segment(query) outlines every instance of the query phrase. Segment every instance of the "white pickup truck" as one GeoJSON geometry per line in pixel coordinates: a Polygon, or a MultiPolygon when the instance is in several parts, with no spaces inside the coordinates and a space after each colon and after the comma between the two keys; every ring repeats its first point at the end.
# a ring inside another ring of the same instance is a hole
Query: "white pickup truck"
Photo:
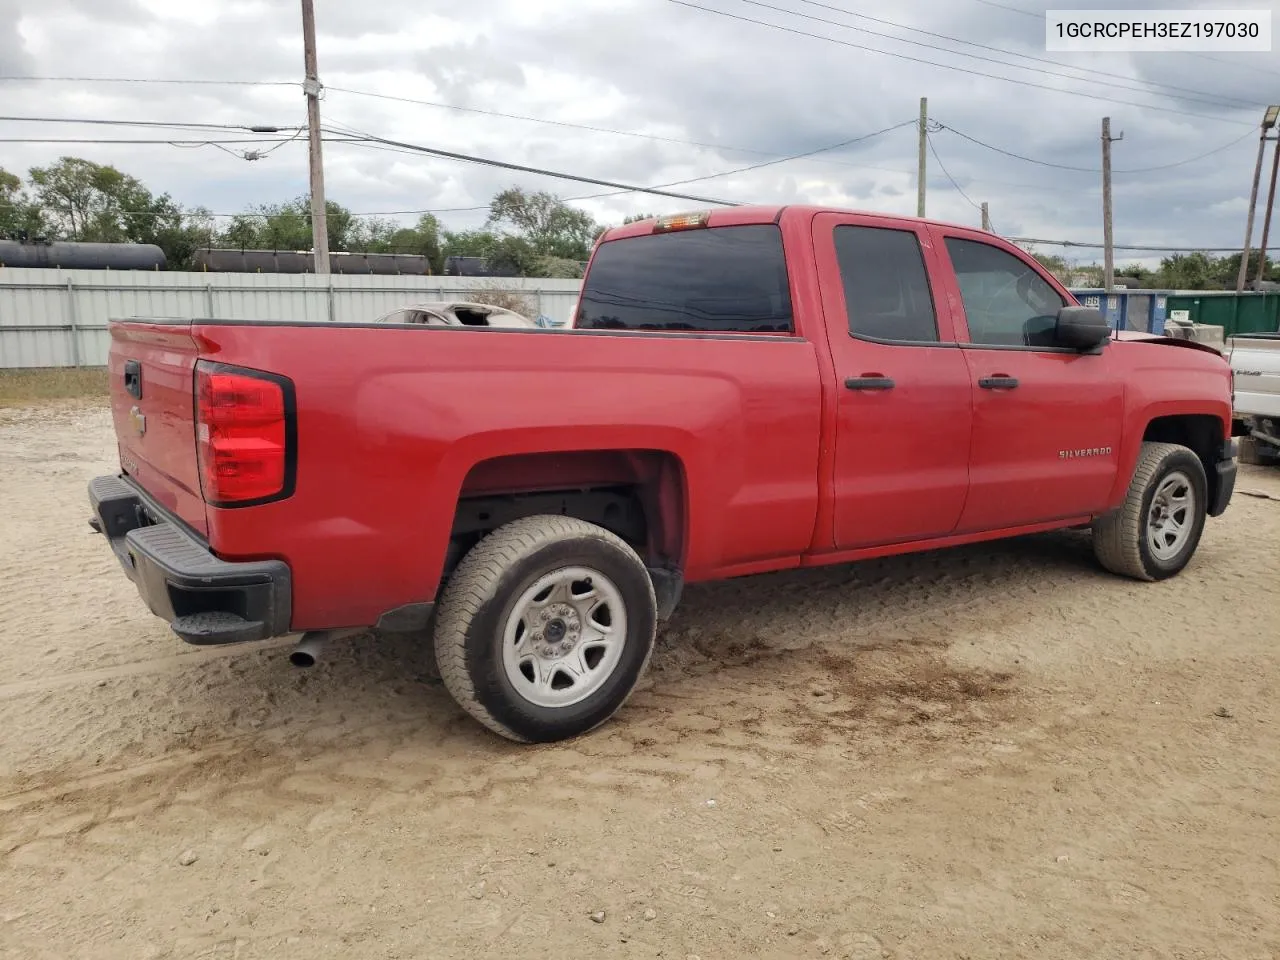
{"type": "Polygon", "coordinates": [[[1252,453],[1258,462],[1280,463],[1280,333],[1252,333],[1229,338],[1226,350],[1234,376],[1233,416],[1235,421],[1234,432],[1247,440],[1242,443],[1242,460],[1252,453]]]}

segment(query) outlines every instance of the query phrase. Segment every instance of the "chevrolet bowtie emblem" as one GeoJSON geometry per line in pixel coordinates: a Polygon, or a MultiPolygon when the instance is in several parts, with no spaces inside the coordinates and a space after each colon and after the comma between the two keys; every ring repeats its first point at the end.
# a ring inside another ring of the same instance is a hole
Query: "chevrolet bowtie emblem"
{"type": "Polygon", "coordinates": [[[139,406],[134,405],[129,412],[129,419],[140,436],[145,434],[146,428],[146,416],[140,412],[139,406]]]}

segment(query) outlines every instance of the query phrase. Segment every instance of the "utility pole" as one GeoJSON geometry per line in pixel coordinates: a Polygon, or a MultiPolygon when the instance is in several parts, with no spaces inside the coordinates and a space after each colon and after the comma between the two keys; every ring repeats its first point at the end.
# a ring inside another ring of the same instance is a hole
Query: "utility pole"
{"type": "Polygon", "coordinates": [[[927,98],[921,97],[920,102],[919,132],[918,149],[918,193],[917,216],[923,218],[926,214],[926,159],[928,114],[927,109],[927,98]]]}
{"type": "Polygon", "coordinates": [[[304,45],[305,79],[304,89],[307,100],[309,137],[310,185],[313,243],[316,274],[326,275],[330,272],[319,103],[322,88],[318,78],[314,8],[313,0],[301,0],[304,45]]]}
{"type": "Polygon", "coordinates": [[[1102,121],[1102,147],[1104,262],[1103,286],[1109,296],[1114,286],[1113,214],[1112,199],[1111,166],[1111,143],[1123,140],[1123,132],[1116,138],[1111,137],[1110,117],[1104,117],[1102,121]]]}
{"type": "MultiPolygon", "coordinates": [[[[1277,184],[1277,174],[1280,169],[1280,137],[1277,137],[1273,155],[1273,160],[1259,253],[1259,263],[1255,278],[1255,282],[1261,290],[1260,284],[1265,278],[1265,274],[1269,234],[1277,184]]],[[[1247,257],[1242,257],[1242,264],[1247,262],[1247,257]]]]}
{"type": "Polygon", "coordinates": [[[981,207],[982,229],[987,232],[991,232],[992,231],[989,213],[988,202],[983,201],[981,207]]]}
{"type": "Polygon", "coordinates": [[[1253,242],[1253,213],[1258,207],[1258,183],[1262,178],[1262,157],[1266,155],[1267,145],[1267,131],[1276,125],[1276,116],[1280,114],[1280,106],[1268,106],[1266,113],[1262,115],[1262,126],[1258,138],[1258,161],[1253,166],[1253,187],[1249,193],[1249,216],[1244,222],[1244,250],[1240,251],[1240,271],[1235,276],[1235,293],[1244,293],[1244,281],[1249,276],[1249,247],[1253,242]]]}

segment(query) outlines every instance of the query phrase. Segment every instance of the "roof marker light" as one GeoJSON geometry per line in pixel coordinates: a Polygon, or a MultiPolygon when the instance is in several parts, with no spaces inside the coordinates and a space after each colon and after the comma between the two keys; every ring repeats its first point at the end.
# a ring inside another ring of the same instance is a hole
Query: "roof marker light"
{"type": "Polygon", "coordinates": [[[711,215],[710,211],[700,211],[702,212],[680,214],[658,218],[655,223],[654,233],[661,233],[700,228],[707,226],[711,215]]]}

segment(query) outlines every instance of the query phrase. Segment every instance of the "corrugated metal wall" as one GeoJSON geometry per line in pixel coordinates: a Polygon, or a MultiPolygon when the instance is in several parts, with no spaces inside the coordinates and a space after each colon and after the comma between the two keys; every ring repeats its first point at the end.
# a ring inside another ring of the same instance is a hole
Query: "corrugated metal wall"
{"type": "Polygon", "coordinates": [[[408,303],[444,299],[466,299],[473,291],[498,289],[527,296],[534,311],[558,323],[568,323],[580,289],[580,281],[429,277],[187,273],[0,268],[0,368],[105,365],[108,347],[107,323],[110,318],[150,317],[367,322],[408,303]]]}

